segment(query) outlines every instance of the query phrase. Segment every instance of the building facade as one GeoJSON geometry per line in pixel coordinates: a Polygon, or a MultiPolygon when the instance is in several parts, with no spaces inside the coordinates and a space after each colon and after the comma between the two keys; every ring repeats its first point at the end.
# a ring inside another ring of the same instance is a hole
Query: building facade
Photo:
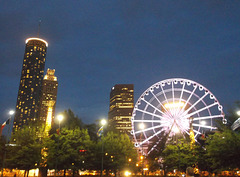
{"type": "Polygon", "coordinates": [[[49,69],[48,68],[47,73],[44,77],[42,85],[40,100],[39,113],[39,122],[45,124],[45,130],[48,131],[49,131],[53,122],[52,122],[54,118],[56,101],[57,99],[57,92],[58,84],[57,77],[53,74],[55,74],[55,70],[53,69],[49,69]]]}
{"type": "Polygon", "coordinates": [[[24,125],[26,125],[37,120],[38,116],[38,110],[39,106],[41,89],[42,85],[46,56],[48,44],[45,40],[38,38],[28,38],[26,41],[25,53],[24,56],[22,69],[18,94],[16,106],[16,112],[13,125],[13,131],[16,131],[24,125]]]}
{"type": "Polygon", "coordinates": [[[134,105],[134,85],[132,84],[118,84],[113,87],[112,88],[110,94],[110,103],[108,117],[110,126],[118,131],[118,132],[122,133],[126,133],[129,135],[132,128],[131,125],[131,121],[132,113],[134,105]]]}

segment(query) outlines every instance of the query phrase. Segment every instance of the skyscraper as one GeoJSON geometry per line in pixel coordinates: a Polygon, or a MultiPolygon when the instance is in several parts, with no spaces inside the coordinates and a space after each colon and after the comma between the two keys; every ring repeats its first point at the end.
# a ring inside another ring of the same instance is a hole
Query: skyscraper
{"type": "Polygon", "coordinates": [[[45,40],[38,38],[28,38],[26,41],[25,53],[24,56],[22,69],[20,83],[17,100],[15,117],[14,119],[13,130],[16,131],[24,125],[37,120],[38,114],[38,110],[40,98],[40,94],[41,90],[44,71],[45,64],[45,60],[48,44],[45,40]]]}
{"type": "Polygon", "coordinates": [[[116,129],[118,132],[130,134],[131,128],[131,121],[132,113],[134,105],[134,85],[132,84],[118,84],[113,87],[112,88],[110,94],[110,103],[108,117],[110,126],[116,129]]]}
{"type": "Polygon", "coordinates": [[[53,117],[54,119],[55,108],[57,96],[57,90],[58,86],[57,77],[54,75],[55,71],[55,70],[48,69],[47,72],[47,73],[44,77],[42,85],[40,100],[39,113],[39,119],[40,123],[44,123],[45,125],[45,130],[48,132],[50,130],[52,123],[53,117]]]}

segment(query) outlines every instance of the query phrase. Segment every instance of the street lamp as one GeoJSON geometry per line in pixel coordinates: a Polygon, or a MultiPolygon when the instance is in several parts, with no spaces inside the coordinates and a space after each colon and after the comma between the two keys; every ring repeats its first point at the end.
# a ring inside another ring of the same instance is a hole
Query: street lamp
{"type": "Polygon", "coordinates": [[[63,118],[63,114],[62,116],[61,114],[57,116],[57,118],[59,122],[59,133],[60,131],[60,124],[64,117],[63,118]]]}
{"type": "Polygon", "coordinates": [[[102,126],[106,125],[107,122],[104,118],[103,120],[102,118],[101,123],[102,126]]]}
{"type": "Polygon", "coordinates": [[[10,110],[9,113],[10,117],[11,116],[15,113],[13,110],[10,110]]]}
{"type": "MultiPolygon", "coordinates": [[[[101,164],[101,177],[103,176],[103,156],[104,142],[103,142],[101,137],[102,145],[102,150],[101,157],[102,155],[101,164]]],[[[108,122],[104,119],[103,118],[100,122],[102,126],[101,127],[100,129],[102,129],[102,133],[103,135],[104,127],[107,123],[108,122]]]]}
{"type": "Polygon", "coordinates": [[[236,112],[239,117],[240,115],[240,110],[239,110],[236,112]]]}
{"type": "MultiPolygon", "coordinates": [[[[3,177],[3,171],[5,163],[6,155],[6,149],[4,149],[4,155],[3,159],[2,172],[1,176],[3,177]]],[[[10,115],[9,119],[5,122],[7,124],[6,122],[8,122],[8,124],[10,124],[11,120],[12,116],[15,112],[12,110],[9,111],[9,117],[10,115]]],[[[8,140],[9,142],[8,138],[9,140],[10,126],[10,125],[8,127],[7,137],[6,138],[6,142],[7,144],[6,143],[4,148],[6,148],[6,145],[9,143],[8,140]]]]}
{"type": "MultiPolygon", "coordinates": [[[[58,153],[59,150],[59,140],[60,132],[61,124],[60,126],[62,119],[63,121],[63,117],[64,118],[62,114],[58,114],[60,115],[57,115],[57,117],[59,124],[58,141],[57,139],[57,153],[58,153]]],[[[55,170],[54,175],[56,177],[57,166],[58,162],[58,154],[57,155],[56,158],[55,170]]]]}

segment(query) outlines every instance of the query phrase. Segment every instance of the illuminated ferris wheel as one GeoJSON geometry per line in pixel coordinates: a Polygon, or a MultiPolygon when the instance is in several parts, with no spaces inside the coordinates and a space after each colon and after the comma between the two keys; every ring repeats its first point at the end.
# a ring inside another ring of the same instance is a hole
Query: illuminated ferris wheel
{"type": "MultiPolygon", "coordinates": [[[[190,80],[179,78],[174,78],[161,81],[148,88],[140,97],[137,101],[134,108],[132,118],[132,130],[131,132],[135,140],[135,146],[138,147],[148,146],[150,144],[155,143],[161,140],[162,136],[167,134],[170,138],[177,133],[181,133],[183,135],[190,135],[190,128],[194,133],[194,139],[196,140],[198,136],[204,132],[216,129],[216,120],[220,120],[226,123],[222,107],[216,98],[208,89],[196,82],[190,80]]],[[[156,147],[156,145],[151,147],[156,147]]]]}

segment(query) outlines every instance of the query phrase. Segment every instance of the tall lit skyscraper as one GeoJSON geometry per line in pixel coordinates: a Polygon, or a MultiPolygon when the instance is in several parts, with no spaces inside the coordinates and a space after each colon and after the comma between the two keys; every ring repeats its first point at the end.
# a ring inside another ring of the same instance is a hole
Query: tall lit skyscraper
{"type": "Polygon", "coordinates": [[[24,56],[22,69],[20,83],[17,100],[16,108],[16,112],[14,120],[13,130],[16,131],[24,125],[37,120],[39,103],[43,77],[45,64],[45,60],[48,44],[45,40],[38,38],[28,38],[26,41],[25,53],[24,56]]]}
{"type": "Polygon", "coordinates": [[[117,84],[111,89],[110,96],[110,103],[108,116],[109,122],[111,127],[115,128],[118,132],[130,134],[131,128],[131,121],[132,113],[134,105],[134,85],[132,84],[117,84]]]}
{"type": "Polygon", "coordinates": [[[56,101],[57,97],[57,90],[58,86],[57,77],[53,74],[55,74],[55,70],[48,69],[47,72],[47,73],[44,77],[42,85],[40,101],[39,112],[39,119],[40,123],[44,123],[45,125],[45,130],[48,132],[50,130],[52,123],[53,117],[54,119],[56,101]]]}

